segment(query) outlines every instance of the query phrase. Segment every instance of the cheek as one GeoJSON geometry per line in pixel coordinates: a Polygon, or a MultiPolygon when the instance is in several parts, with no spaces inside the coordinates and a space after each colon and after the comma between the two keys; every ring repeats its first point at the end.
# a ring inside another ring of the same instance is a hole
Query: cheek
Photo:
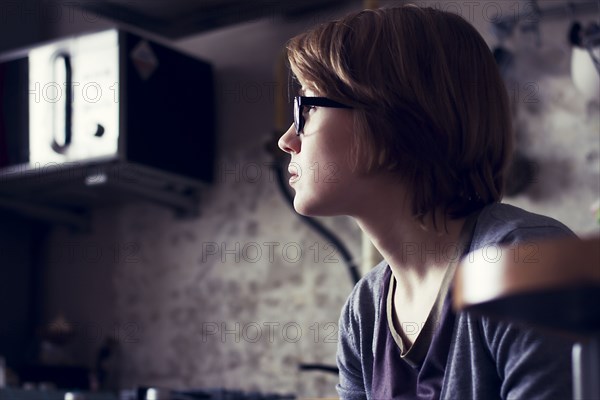
{"type": "Polygon", "coordinates": [[[358,176],[366,176],[371,171],[377,168],[378,162],[378,154],[375,152],[370,143],[366,142],[363,138],[353,136],[352,141],[349,146],[348,151],[349,157],[349,164],[358,176]]]}
{"type": "Polygon", "coordinates": [[[339,163],[331,162],[322,166],[321,170],[321,174],[322,178],[324,184],[328,184],[334,187],[338,183],[343,179],[343,171],[339,163]]]}
{"type": "Polygon", "coordinates": [[[323,157],[314,160],[312,164],[308,166],[307,171],[306,178],[311,181],[310,184],[324,186],[320,189],[327,191],[335,190],[340,185],[352,178],[353,173],[350,167],[349,158],[344,155],[335,154],[335,157],[323,157]]]}

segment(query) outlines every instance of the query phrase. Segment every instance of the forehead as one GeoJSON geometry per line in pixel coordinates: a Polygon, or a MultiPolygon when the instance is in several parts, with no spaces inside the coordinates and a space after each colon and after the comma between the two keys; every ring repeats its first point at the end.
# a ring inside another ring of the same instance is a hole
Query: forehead
{"type": "Polygon", "coordinates": [[[304,86],[300,88],[299,93],[302,96],[317,96],[316,92],[312,89],[310,87],[306,87],[304,86]]]}
{"type": "Polygon", "coordinates": [[[288,88],[288,93],[292,96],[318,96],[319,92],[314,84],[310,82],[305,80],[301,77],[297,75],[292,73],[290,76],[288,88]]]}

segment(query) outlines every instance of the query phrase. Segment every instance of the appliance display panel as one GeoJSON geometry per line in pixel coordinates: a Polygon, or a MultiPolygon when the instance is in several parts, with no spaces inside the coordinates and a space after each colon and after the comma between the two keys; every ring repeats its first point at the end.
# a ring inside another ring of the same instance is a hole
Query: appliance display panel
{"type": "Polygon", "coordinates": [[[95,159],[109,158],[117,155],[119,134],[119,50],[117,29],[55,42],[33,49],[29,53],[29,117],[30,135],[29,139],[30,167],[40,167],[53,163],[67,163],[95,159]]]}

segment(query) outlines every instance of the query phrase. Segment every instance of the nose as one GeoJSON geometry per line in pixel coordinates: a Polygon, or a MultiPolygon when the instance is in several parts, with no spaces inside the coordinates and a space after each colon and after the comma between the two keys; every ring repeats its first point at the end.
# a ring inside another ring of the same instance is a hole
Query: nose
{"type": "Polygon", "coordinates": [[[293,122],[290,127],[280,138],[278,142],[279,148],[285,152],[290,154],[295,153],[299,153],[300,149],[300,138],[296,135],[296,131],[293,122]]]}

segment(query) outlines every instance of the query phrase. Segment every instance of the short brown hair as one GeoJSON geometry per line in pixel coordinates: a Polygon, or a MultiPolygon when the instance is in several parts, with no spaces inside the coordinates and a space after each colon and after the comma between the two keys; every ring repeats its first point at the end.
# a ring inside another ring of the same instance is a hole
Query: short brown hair
{"type": "Polygon", "coordinates": [[[440,207],[452,218],[464,217],[487,204],[500,200],[503,193],[505,174],[512,151],[513,135],[507,92],[490,50],[477,30],[459,15],[430,8],[406,5],[401,7],[361,11],[319,26],[290,40],[287,45],[288,60],[293,73],[307,83],[318,93],[354,107],[356,146],[354,153],[356,160],[363,160],[366,172],[379,169],[397,172],[412,192],[413,215],[422,221],[424,216],[440,207]]]}

